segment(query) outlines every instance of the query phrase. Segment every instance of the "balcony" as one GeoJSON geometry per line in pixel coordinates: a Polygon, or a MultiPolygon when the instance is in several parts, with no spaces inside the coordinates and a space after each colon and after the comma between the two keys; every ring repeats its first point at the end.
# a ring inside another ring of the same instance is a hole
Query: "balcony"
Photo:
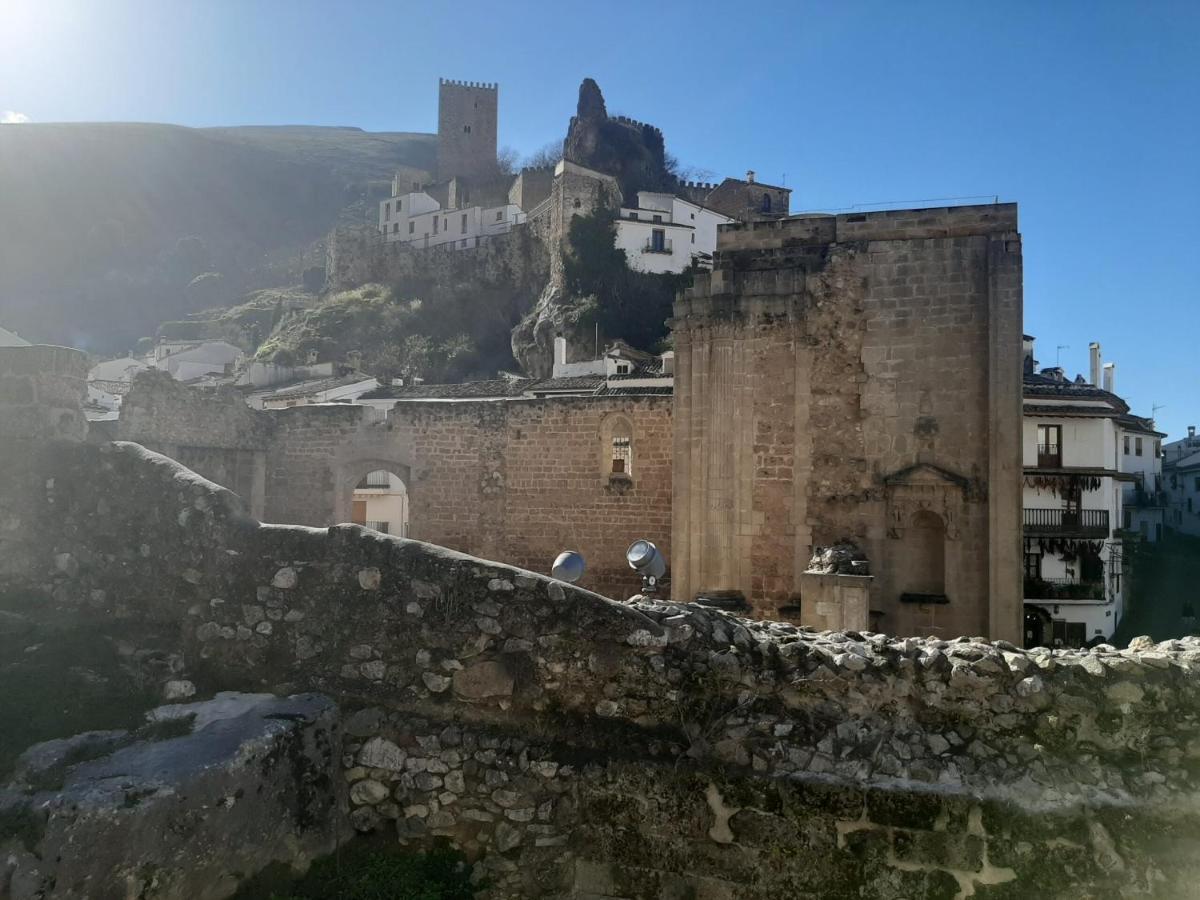
{"type": "Polygon", "coordinates": [[[1105,600],[1105,588],[1103,582],[1077,582],[1064,578],[1036,578],[1026,577],[1024,583],[1024,599],[1039,601],[1057,601],[1084,600],[1101,601],[1105,600]]]}
{"type": "Polygon", "coordinates": [[[1056,443],[1039,443],[1037,447],[1037,468],[1047,468],[1058,469],[1062,467],[1062,457],[1061,446],[1056,443]]]}
{"type": "Polygon", "coordinates": [[[672,254],[673,241],[669,239],[658,242],[648,239],[643,249],[643,253],[653,253],[672,254]]]}
{"type": "Polygon", "coordinates": [[[1148,491],[1142,488],[1137,488],[1127,496],[1124,502],[1126,507],[1147,508],[1159,508],[1168,506],[1166,491],[1148,491]]]}
{"type": "Polygon", "coordinates": [[[1077,510],[1026,508],[1023,510],[1024,524],[1024,535],[1029,536],[1048,536],[1086,538],[1100,538],[1109,537],[1109,511],[1090,509],[1077,510]]]}

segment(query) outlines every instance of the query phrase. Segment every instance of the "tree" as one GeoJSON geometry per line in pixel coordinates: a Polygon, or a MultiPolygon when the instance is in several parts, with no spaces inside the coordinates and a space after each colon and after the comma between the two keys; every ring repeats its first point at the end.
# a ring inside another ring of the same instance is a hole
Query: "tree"
{"type": "Polygon", "coordinates": [[[525,158],[522,162],[522,167],[534,168],[554,166],[563,158],[563,145],[561,141],[551,141],[525,158]]]}

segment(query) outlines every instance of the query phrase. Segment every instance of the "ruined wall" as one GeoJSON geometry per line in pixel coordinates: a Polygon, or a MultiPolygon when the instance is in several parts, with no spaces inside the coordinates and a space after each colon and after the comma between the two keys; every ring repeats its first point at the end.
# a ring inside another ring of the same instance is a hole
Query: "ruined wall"
{"type": "Polygon", "coordinates": [[[87,433],[87,423],[79,405],[78,398],[85,388],[89,364],[86,354],[74,349],[42,345],[13,347],[0,347],[0,439],[14,438],[35,440],[62,439],[79,440],[87,433]]]}
{"type": "Polygon", "coordinates": [[[702,276],[676,304],[673,326],[676,340],[675,597],[686,600],[704,591],[740,590],[761,614],[804,602],[799,579],[813,547],[852,539],[871,559],[873,626],[893,634],[983,634],[1017,640],[1020,625],[1019,494],[1021,271],[1015,204],[836,216],[811,216],[723,228],[712,275],[702,276]]]}
{"type": "Polygon", "coordinates": [[[327,289],[336,291],[353,288],[367,283],[398,284],[412,289],[415,297],[428,290],[450,291],[468,285],[484,289],[507,290],[527,299],[528,306],[536,299],[548,275],[550,262],[545,244],[525,226],[516,226],[508,233],[492,236],[475,248],[455,249],[448,245],[428,249],[407,247],[400,242],[382,241],[376,229],[369,226],[336,229],[327,240],[327,289]]]}
{"type": "Polygon", "coordinates": [[[0,509],[26,549],[25,564],[0,577],[0,597],[23,597],[28,615],[65,611],[136,647],[182,654],[184,671],[202,696],[217,688],[323,691],[343,705],[350,821],[361,830],[380,828],[415,846],[444,835],[468,852],[487,898],[847,897],[866,898],[1193,896],[1200,848],[1196,761],[1200,746],[1200,642],[1190,639],[1125,651],[1022,651],[1003,643],[902,639],[862,633],[822,633],[671,603],[618,604],[541,576],[349,526],[324,529],[258,525],[235,496],[132,444],[56,444],[30,452],[0,443],[0,509]]]}
{"type": "Polygon", "coordinates": [[[636,538],[651,539],[669,556],[671,513],[671,399],[667,397],[564,398],[517,402],[402,402],[386,417],[370,407],[325,405],[266,411],[250,410],[235,393],[202,394],[168,378],[140,375],[122,410],[119,435],[172,457],[247,499],[252,514],[269,521],[318,526],[350,521],[350,498],[355,485],[372,470],[387,468],[403,480],[409,493],[410,536],[488,558],[502,559],[543,572],[564,548],[581,551],[589,564],[582,585],[620,597],[635,593],[641,583],[624,561],[624,551],[636,538]],[[611,479],[611,422],[620,417],[632,428],[633,473],[630,479],[611,479]]]}

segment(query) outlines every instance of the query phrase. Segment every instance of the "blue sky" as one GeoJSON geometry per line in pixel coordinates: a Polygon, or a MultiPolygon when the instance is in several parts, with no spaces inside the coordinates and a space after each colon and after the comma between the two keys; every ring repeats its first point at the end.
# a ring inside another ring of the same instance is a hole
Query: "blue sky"
{"type": "Polygon", "coordinates": [[[434,131],[438,76],[501,84],[501,142],[525,154],[562,135],[583,76],[597,79],[611,110],[656,123],[679,160],[723,176],[755,169],[762,180],[787,179],[795,210],[839,209],[862,203],[981,195],[1020,202],[1024,242],[1026,330],[1038,337],[1042,364],[1054,364],[1057,344],[1069,372],[1087,372],[1087,342],[1098,339],[1117,368],[1118,389],[1142,415],[1161,403],[1157,421],[1174,435],[1200,418],[1195,346],[1200,320],[1195,271],[1200,167],[1200,3],[1007,2],[602,2],[314,2],[310,0],[0,0],[0,108],[36,121],[156,120],[194,126],[292,123],[357,126],[369,130],[434,131]]]}

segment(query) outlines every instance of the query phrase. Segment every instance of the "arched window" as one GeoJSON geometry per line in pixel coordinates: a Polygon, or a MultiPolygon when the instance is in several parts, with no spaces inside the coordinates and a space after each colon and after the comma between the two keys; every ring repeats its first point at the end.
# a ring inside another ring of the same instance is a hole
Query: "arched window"
{"type": "Polygon", "coordinates": [[[768,193],[764,192],[761,199],[760,211],[764,213],[770,213],[772,209],[771,197],[768,193]]]}

